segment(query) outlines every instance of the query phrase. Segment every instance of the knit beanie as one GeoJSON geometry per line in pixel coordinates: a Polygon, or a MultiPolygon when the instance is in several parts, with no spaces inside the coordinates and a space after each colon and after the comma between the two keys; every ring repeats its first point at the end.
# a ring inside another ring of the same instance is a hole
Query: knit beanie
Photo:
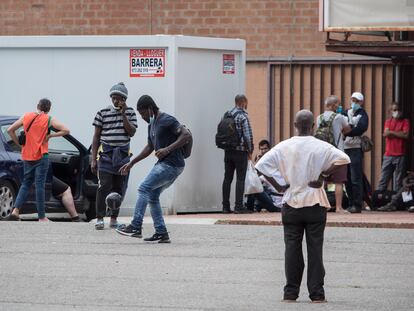
{"type": "Polygon", "coordinates": [[[119,95],[125,98],[129,97],[128,96],[128,91],[123,82],[121,82],[113,86],[110,90],[110,96],[115,95],[113,94],[119,95]]]}

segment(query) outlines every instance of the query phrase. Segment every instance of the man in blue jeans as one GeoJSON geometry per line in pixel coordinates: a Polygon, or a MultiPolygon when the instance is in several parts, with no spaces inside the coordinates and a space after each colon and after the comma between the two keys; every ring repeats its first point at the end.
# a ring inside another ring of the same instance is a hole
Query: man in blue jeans
{"type": "Polygon", "coordinates": [[[363,107],[364,103],[364,96],[359,92],[354,92],[351,96],[351,109],[347,109],[348,122],[352,130],[345,134],[344,149],[345,153],[350,157],[351,162],[348,166],[348,173],[346,185],[346,189],[350,205],[346,211],[350,213],[361,213],[363,201],[363,153],[361,147],[361,136],[367,131],[369,123],[369,119],[367,114],[363,107]]]}
{"type": "Polygon", "coordinates": [[[38,213],[38,221],[43,222],[49,221],[45,213],[45,186],[46,178],[49,166],[48,151],[48,142],[50,138],[62,136],[69,134],[69,129],[54,118],[48,115],[51,108],[51,101],[45,98],[39,101],[36,112],[30,112],[25,114],[11,125],[7,131],[14,143],[22,147],[22,151],[21,156],[23,161],[24,175],[23,181],[18,193],[13,211],[6,219],[13,221],[20,220],[19,214],[33,183],[35,184],[36,194],[36,205],[38,213]],[[21,126],[25,130],[26,141],[20,141],[15,133],[21,126]],[[55,133],[50,131],[51,127],[57,130],[55,133]]]}
{"type": "Polygon", "coordinates": [[[128,163],[121,167],[120,172],[126,175],[134,165],[147,157],[155,150],[155,155],[158,159],[158,161],[144,180],[139,187],[138,192],[139,196],[136,204],[133,218],[131,222],[128,226],[118,228],[116,231],[121,234],[126,236],[142,238],[142,225],[147,205],[150,205],[155,231],[154,236],[143,239],[148,242],[171,243],[164,220],[159,199],[161,192],[170,186],[183,171],[185,164],[182,148],[190,139],[191,135],[189,131],[178,122],[176,118],[166,113],[160,111],[153,99],[147,95],[142,95],[138,101],[137,105],[137,109],[143,120],[149,123],[148,128],[148,140],[147,144],[139,154],[128,163]]]}

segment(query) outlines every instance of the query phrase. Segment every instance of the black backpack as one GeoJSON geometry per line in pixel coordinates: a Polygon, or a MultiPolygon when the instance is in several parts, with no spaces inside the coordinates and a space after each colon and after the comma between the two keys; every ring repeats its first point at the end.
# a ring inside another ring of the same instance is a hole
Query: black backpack
{"type": "Polygon", "coordinates": [[[182,152],[185,159],[189,157],[190,157],[192,149],[193,143],[193,139],[191,131],[184,125],[181,125],[189,131],[190,135],[190,137],[186,144],[182,147],[182,152]]]}
{"type": "Polygon", "coordinates": [[[217,148],[226,149],[235,149],[240,143],[240,138],[238,133],[236,129],[235,118],[240,112],[238,112],[234,115],[231,114],[230,111],[227,111],[219,123],[217,127],[217,132],[215,138],[217,148]]]}

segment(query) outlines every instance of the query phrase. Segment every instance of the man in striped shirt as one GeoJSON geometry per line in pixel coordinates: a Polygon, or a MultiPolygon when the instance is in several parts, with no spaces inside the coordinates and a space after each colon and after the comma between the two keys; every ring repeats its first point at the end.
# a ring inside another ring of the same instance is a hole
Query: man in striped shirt
{"type": "Polygon", "coordinates": [[[236,196],[234,212],[237,213],[251,213],[251,211],[243,207],[244,186],[248,160],[250,159],[253,151],[253,138],[252,131],[246,110],[248,103],[247,97],[244,95],[237,95],[235,98],[235,107],[229,111],[235,121],[236,130],[239,137],[239,144],[233,149],[226,149],[224,161],[225,163],[225,174],[222,189],[222,194],[223,200],[222,204],[223,208],[223,213],[229,213],[231,212],[229,199],[231,186],[235,169],[237,174],[236,187],[236,196]]]}
{"type": "MultiPolygon", "coordinates": [[[[105,200],[107,195],[112,192],[116,192],[124,196],[127,184],[128,176],[123,176],[118,172],[121,166],[129,162],[130,155],[129,148],[130,138],[135,134],[137,126],[137,118],[134,109],[126,105],[126,100],[128,96],[128,90],[122,82],[113,86],[110,90],[110,96],[113,104],[101,109],[96,115],[93,124],[95,128],[92,145],[92,157],[91,166],[92,172],[98,176],[99,183],[96,198],[96,211],[97,221],[95,227],[98,231],[104,229],[104,217],[106,213],[106,207],[105,200]]],[[[110,228],[117,228],[117,217],[120,210],[111,211],[110,228]]]]}

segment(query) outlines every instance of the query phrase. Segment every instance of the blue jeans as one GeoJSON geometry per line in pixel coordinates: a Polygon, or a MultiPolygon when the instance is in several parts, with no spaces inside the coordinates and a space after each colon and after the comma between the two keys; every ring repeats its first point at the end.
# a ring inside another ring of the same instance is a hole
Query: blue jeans
{"type": "Polygon", "coordinates": [[[152,218],[154,224],[155,232],[161,234],[167,232],[159,199],[161,192],[170,186],[183,171],[184,167],[174,167],[161,162],[155,165],[139,187],[138,192],[138,199],[135,207],[134,216],[131,225],[136,228],[141,228],[147,205],[149,204],[152,218]]]}
{"type": "Polygon", "coordinates": [[[16,208],[20,209],[25,201],[29,192],[30,188],[34,181],[36,192],[36,205],[39,219],[45,218],[45,184],[48,170],[49,166],[49,159],[45,157],[37,161],[24,161],[24,175],[23,182],[20,188],[16,199],[15,206],[16,208]]]}

